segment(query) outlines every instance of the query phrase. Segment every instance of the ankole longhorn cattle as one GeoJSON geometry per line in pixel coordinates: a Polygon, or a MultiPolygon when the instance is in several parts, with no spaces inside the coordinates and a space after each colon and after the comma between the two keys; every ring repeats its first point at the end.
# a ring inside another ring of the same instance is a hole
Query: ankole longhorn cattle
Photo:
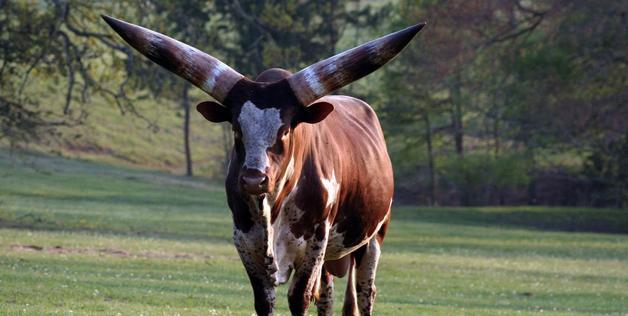
{"type": "Polygon", "coordinates": [[[282,69],[270,69],[263,72],[254,80],[248,79],[217,59],[192,47],[164,35],[111,17],[103,16],[106,22],[128,43],[151,60],[187,80],[212,96],[217,102],[208,101],[198,104],[197,109],[209,122],[230,122],[234,132],[234,143],[226,183],[228,204],[232,212],[234,227],[233,239],[253,288],[255,309],[258,315],[273,314],[276,286],[285,283],[292,277],[288,297],[290,312],[295,315],[305,314],[313,298],[316,303],[319,315],[331,315],[334,276],[341,277],[348,273],[348,281],[343,310],[344,314],[371,315],[376,291],[374,281],[382,243],[391,217],[390,212],[393,193],[393,172],[380,125],[372,108],[366,103],[353,97],[328,94],[378,69],[401,51],[426,23],[421,23],[364,44],[312,65],[294,74],[282,69]]]}

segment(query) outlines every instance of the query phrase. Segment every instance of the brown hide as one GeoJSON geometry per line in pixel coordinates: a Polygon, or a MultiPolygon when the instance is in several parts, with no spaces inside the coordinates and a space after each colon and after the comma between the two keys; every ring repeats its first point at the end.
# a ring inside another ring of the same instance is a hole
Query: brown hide
{"type": "Polygon", "coordinates": [[[348,271],[350,264],[351,255],[346,255],[340,259],[334,260],[329,260],[324,263],[324,267],[326,271],[337,277],[344,277],[348,271]]]}
{"type": "MultiPolygon", "coordinates": [[[[315,224],[328,220],[337,227],[337,232],[345,234],[344,247],[352,247],[375,233],[377,226],[387,216],[392,198],[393,189],[392,168],[387,152],[381,128],[373,111],[366,102],[347,96],[328,96],[318,100],[332,103],[335,109],[326,119],[317,124],[298,124],[294,130],[292,148],[295,160],[294,173],[288,180],[282,192],[278,192],[273,206],[272,221],[276,219],[284,198],[298,185],[296,196],[297,206],[305,212],[300,220],[290,228],[297,237],[302,236],[306,239],[314,235],[315,224]],[[320,179],[331,179],[333,173],[341,187],[336,202],[329,208],[324,205],[328,198],[320,179]]],[[[251,223],[250,214],[241,200],[237,183],[239,159],[234,154],[226,185],[237,228],[246,231],[251,223]]]]}
{"type": "Polygon", "coordinates": [[[297,138],[307,144],[303,150],[305,164],[299,182],[300,188],[302,182],[306,183],[304,192],[298,195],[303,198],[300,203],[306,214],[297,229],[306,232],[312,224],[328,218],[333,225],[337,225],[337,232],[345,234],[344,247],[352,247],[374,233],[377,226],[387,215],[392,198],[393,188],[392,168],[387,152],[382,131],[374,112],[369,105],[360,100],[346,96],[329,96],[321,99],[334,105],[335,109],[325,120],[316,125],[303,125],[297,128],[295,138],[301,132],[302,136],[297,138]],[[341,187],[336,203],[329,210],[321,206],[327,199],[325,190],[321,190],[320,178],[330,179],[333,173],[341,187]]]}

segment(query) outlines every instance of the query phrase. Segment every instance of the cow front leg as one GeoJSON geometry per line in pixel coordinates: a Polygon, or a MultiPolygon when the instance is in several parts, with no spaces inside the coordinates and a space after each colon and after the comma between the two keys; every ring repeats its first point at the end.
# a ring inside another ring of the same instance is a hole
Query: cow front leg
{"type": "Polygon", "coordinates": [[[334,280],[332,275],[323,268],[322,267],[321,274],[320,285],[318,289],[318,294],[316,298],[317,312],[319,316],[323,316],[332,315],[334,287],[334,280]]]}
{"type": "Polygon", "coordinates": [[[268,245],[268,231],[263,229],[258,226],[254,226],[248,233],[244,233],[238,230],[234,230],[234,241],[240,257],[249,277],[253,289],[254,297],[254,304],[257,315],[273,315],[275,303],[275,291],[276,281],[275,276],[277,269],[273,260],[271,249],[268,245]]]}
{"type": "Polygon", "coordinates": [[[251,284],[253,289],[254,297],[254,305],[257,315],[261,316],[264,315],[273,315],[274,308],[275,302],[275,289],[274,285],[263,279],[249,273],[248,273],[251,284]]]}
{"type": "Polygon", "coordinates": [[[329,231],[329,227],[326,221],[318,225],[313,236],[307,242],[305,254],[301,262],[296,266],[295,273],[292,280],[288,294],[289,307],[292,315],[305,315],[311,301],[314,288],[319,285],[319,280],[323,266],[325,250],[328,238],[329,231]]]}
{"type": "Polygon", "coordinates": [[[358,307],[361,315],[372,315],[372,312],[376,294],[376,290],[375,281],[376,271],[379,259],[381,253],[380,249],[380,245],[376,238],[372,238],[368,244],[359,249],[356,253],[356,289],[358,301],[358,307]]]}

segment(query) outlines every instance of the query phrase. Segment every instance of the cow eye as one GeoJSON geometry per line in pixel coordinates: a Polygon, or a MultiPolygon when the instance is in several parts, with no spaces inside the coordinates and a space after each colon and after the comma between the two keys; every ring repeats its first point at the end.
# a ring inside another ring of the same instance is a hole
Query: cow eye
{"type": "Polygon", "coordinates": [[[286,125],[285,125],[281,127],[278,132],[278,136],[281,140],[282,139],[288,136],[289,132],[289,127],[286,125]]]}

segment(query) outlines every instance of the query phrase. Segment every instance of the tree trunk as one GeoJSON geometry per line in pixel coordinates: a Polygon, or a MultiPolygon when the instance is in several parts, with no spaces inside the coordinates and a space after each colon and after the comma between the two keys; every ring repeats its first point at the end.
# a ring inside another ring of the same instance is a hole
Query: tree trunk
{"type": "Polygon", "coordinates": [[[534,154],[530,148],[528,142],[526,142],[527,152],[526,151],[527,160],[531,162],[531,168],[530,172],[532,175],[530,183],[529,182],[527,191],[528,199],[528,205],[538,205],[537,199],[537,195],[536,178],[537,178],[536,171],[536,163],[535,159],[534,154]]]}
{"type": "MultiPolygon", "coordinates": [[[[452,101],[452,114],[451,119],[452,121],[454,145],[456,153],[460,159],[464,159],[464,146],[463,141],[464,137],[463,133],[462,112],[461,77],[460,73],[456,73],[450,87],[450,93],[452,101]]],[[[459,187],[460,197],[459,204],[463,206],[468,206],[470,203],[470,194],[469,189],[463,186],[459,187]]],[[[469,179],[465,179],[464,183],[469,183],[469,179]]]]}
{"type": "Polygon", "coordinates": [[[433,154],[432,139],[431,124],[429,115],[426,111],[423,116],[425,127],[425,139],[427,146],[428,163],[429,173],[429,188],[430,198],[429,205],[432,206],[437,205],[436,194],[435,175],[433,154]]]}
{"type": "Polygon", "coordinates": [[[336,55],[336,43],[337,45],[339,35],[336,21],[336,10],[338,5],[337,0],[333,0],[329,2],[330,8],[330,15],[329,13],[330,18],[328,22],[329,24],[330,30],[328,46],[330,51],[329,52],[330,56],[336,55]]]}
{"type": "Polygon", "coordinates": [[[452,100],[452,117],[453,135],[456,153],[462,158],[464,155],[463,132],[462,115],[462,110],[461,81],[460,74],[456,74],[450,88],[450,92],[452,100]]]}
{"type": "Polygon", "coordinates": [[[184,84],[182,91],[182,105],[184,109],[184,126],[183,124],[184,138],[185,156],[186,162],[186,176],[192,176],[193,172],[191,152],[190,145],[190,111],[189,88],[189,84],[184,84]]]}
{"type": "Polygon", "coordinates": [[[498,118],[494,118],[493,121],[493,129],[492,134],[493,132],[494,146],[494,157],[498,157],[500,153],[500,136],[499,129],[500,127],[498,118]]]}

